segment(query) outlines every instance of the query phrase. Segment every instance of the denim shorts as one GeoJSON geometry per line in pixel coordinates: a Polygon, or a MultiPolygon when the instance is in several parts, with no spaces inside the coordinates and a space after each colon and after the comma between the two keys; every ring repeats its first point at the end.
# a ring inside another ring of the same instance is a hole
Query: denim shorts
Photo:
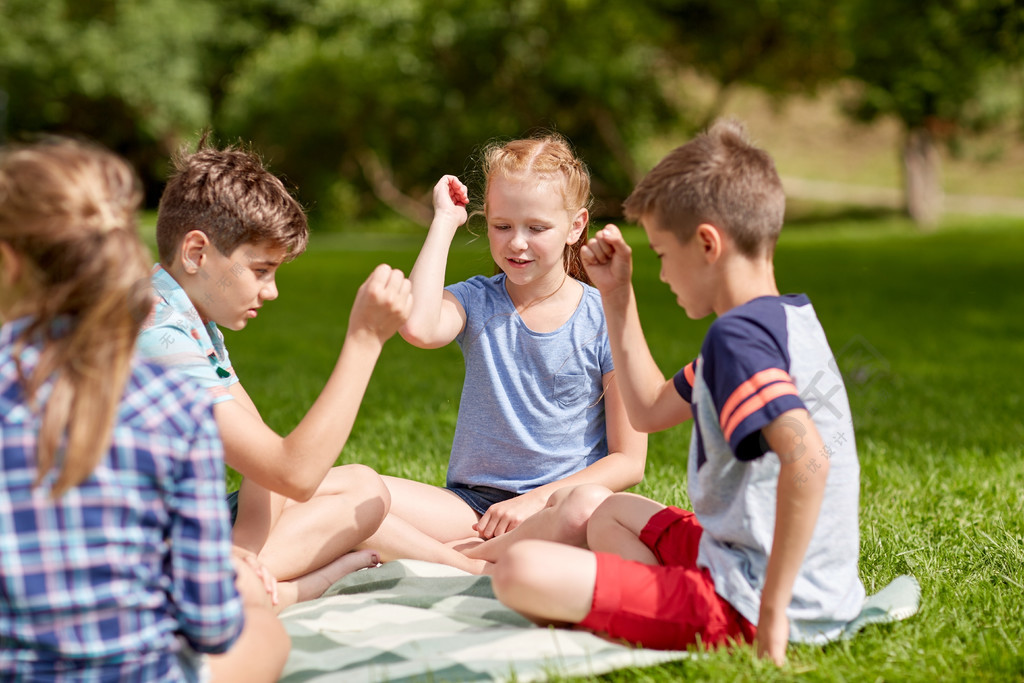
{"type": "Polygon", "coordinates": [[[234,526],[238,515],[238,490],[227,494],[227,503],[229,508],[231,525],[234,526]]]}
{"type": "Polygon", "coordinates": [[[447,489],[459,497],[477,513],[483,515],[491,505],[513,498],[520,494],[491,487],[481,486],[448,486],[447,489]]]}

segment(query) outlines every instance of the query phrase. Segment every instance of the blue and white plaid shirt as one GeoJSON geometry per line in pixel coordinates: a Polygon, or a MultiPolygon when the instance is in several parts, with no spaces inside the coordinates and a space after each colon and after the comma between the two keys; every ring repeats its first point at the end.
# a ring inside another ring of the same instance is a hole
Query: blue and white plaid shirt
{"type": "MultiPolygon", "coordinates": [[[[230,528],[225,498],[223,453],[208,397],[172,371],[135,361],[117,415],[112,447],[89,478],[54,501],[49,495],[57,473],[54,469],[35,487],[40,414],[28,409],[12,355],[13,341],[29,322],[23,318],[0,327],[0,680],[171,681],[184,677],[176,656],[182,639],[198,652],[222,653],[237,639],[243,625],[242,606],[234,585],[230,528]]],[[[27,376],[38,362],[39,347],[28,346],[19,355],[27,376]]],[[[44,385],[37,404],[44,405],[50,387],[44,385]]]]}

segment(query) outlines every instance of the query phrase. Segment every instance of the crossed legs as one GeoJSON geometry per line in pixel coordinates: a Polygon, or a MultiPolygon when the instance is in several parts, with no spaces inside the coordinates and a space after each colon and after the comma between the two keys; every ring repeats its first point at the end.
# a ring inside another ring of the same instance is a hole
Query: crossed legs
{"type": "Polygon", "coordinates": [[[282,505],[280,515],[258,555],[260,562],[278,579],[279,609],[294,603],[319,597],[334,581],[355,570],[376,565],[381,557],[371,548],[350,552],[375,532],[389,511],[390,493],[374,470],[361,465],[345,465],[331,469],[310,501],[301,503],[272,494],[277,500],[271,504],[282,505]]]}

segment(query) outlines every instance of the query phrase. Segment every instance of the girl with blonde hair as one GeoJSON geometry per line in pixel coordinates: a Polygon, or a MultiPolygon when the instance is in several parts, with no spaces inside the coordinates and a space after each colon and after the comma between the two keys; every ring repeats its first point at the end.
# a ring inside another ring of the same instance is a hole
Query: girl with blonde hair
{"type": "Polygon", "coordinates": [[[612,492],[628,488],[643,479],[647,438],[630,427],[614,378],[609,342],[599,292],[587,283],[578,254],[588,231],[590,196],[590,174],[564,138],[553,134],[490,145],[485,151],[483,169],[485,184],[482,207],[491,255],[499,271],[491,277],[481,275],[444,287],[445,269],[450,246],[458,227],[467,221],[468,189],[454,176],[444,175],[434,187],[435,216],[412,272],[414,310],[400,334],[419,348],[438,348],[456,340],[464,354],[466,373],[445,488],[384,476],[392,497],[391,512],[367,545],[380,550],[383,558],[409,557],[446,563],[473,572],[483,572],[517,538],[541,538],[576,544],[585,544],[585,524],[594,508],[612,492]]]}

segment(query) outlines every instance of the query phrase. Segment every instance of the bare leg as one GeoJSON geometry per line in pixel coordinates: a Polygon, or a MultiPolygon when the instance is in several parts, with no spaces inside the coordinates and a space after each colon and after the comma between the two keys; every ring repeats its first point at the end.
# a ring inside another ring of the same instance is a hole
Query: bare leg
{"type": "Polygon", "coordinates": [[[563,544],[534,540],[525,540],[509,548],[495,565],[492,579],[494,592],[501,602],[541,625],[576,624],[584,619],[591,608],[597,569],[597,559],[593,552],[563,544]]]}
{"type": "Polygon", "coordinates": [[[562,543],[582,548],[587,548],[587,529],[588,523],[595,510],[612,494],[611,490],[599,485],[589,484],[561,489],[551,495],[545,508],[527,519],[512,531],[483,542],[462,548],[462,552],[469,557],[495,562],[504,554],[513,543],[526,539],[537,539],[562,543]]]}
{"type": "Polygon", "coordinates": [[[414,559],[445,564],[473,574],[481,574],[485,572],[487,561],[470,558],[457,550],[425,534],[401,518],[389,515],[382,524],[377,533],[365,542],[364,546],[371,546],[381,551],[381,558],[384,562],[399,559],[414,559]]]}
{"type": "Polygon", "coordinates": [[[378,549],[383,561],[403,558],[430,561],[449,565],[471,573],[481,573],[486,565],[486,561],[467,557],[447,544],[476,535],[472,528],[480,516],[461,499],[445,489],[413,481],[390,477],[383,477],[392,495],[392,509],[377,531],[359,547],[378,549]]]}
{"type": "Polygon", "coordinates": [[[279,518],[287,500],[284,496],[272,492],[254,483],[249,478],[243,478],[238,493],[238,502],[237,517],[233,529],[233,544],[258,554],[265,544],[273,527],[279,518]]]}
{"type": "Polygon", "coordinates": [[[594,512],[587,527],[587,536],[588,546],[593,550],[614,553],[626,559],[653,565],[659,564],[653,553],[638,537],[652,516],[666,507],[662,504],[638,495],[629,493],[617,493],[607,498],[594,512]]]}
{"type": "Polygon", "coordinates": [[[305,576],[335,561],[374,533],[387,513],[390,501],[389,493],[380,477],[370,468],[360,465],[346,465],[333,468],[310,500],[303,503],[288,501],[259,556],[260,561],[281,581],[288,581],[305,576]]]}

